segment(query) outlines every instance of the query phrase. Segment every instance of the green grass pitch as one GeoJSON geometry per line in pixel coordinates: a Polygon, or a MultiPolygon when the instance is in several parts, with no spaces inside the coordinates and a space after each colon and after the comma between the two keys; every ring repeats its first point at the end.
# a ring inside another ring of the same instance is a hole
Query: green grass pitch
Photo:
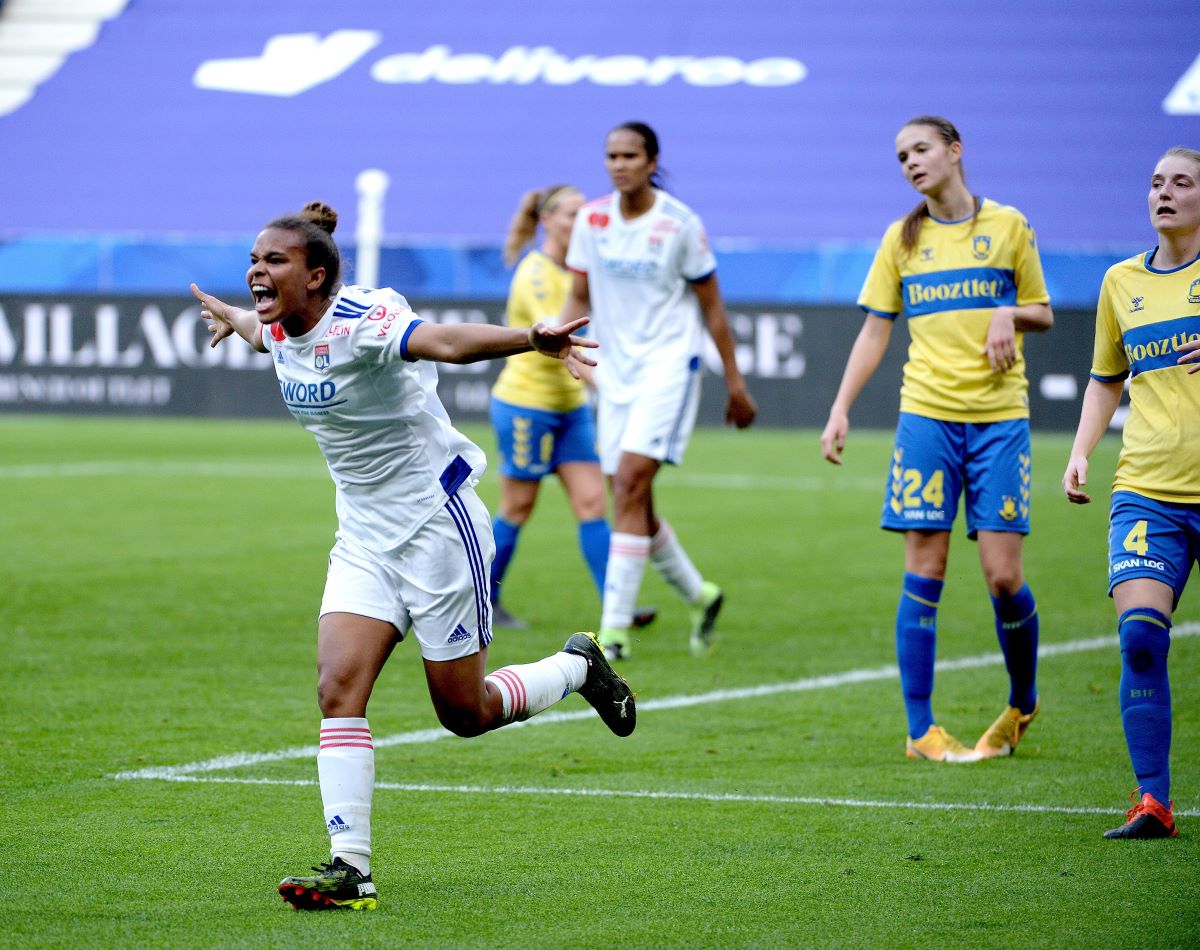
{"type": "MultiPolygon", "coordinates": [[[[1034,531],[1025,550],[1042,623],[1041,715],[1012,759],[955,767],[905,761],[892,627],[902,565],[900,540],[876,527],[891,434],[852,431],[844,469],[823,463],[814,431],[699,431],[683,468],[662,474],[657,500],[700,568],[728,592],[717,653],[700,661],[687,655],[686,609],[650,571],[641,598],[662,610],[623,670],[639,694],[639,727],[629,740],[615,740],[574,696],[537,721],[470,741],[438,737],[415,646],[401,644],[380,680],[369,713],[378,748],[374,823],[377,913],[290,913],[274,885],[328,855],[315,776],[315,615],[334,526],[331,486],[314,443],[292,423],[0,417],[0,529],[4,542],[0,623],[4,692],[0,779],[5,805],[0,930],[14,946],[113,947],[1180,947],[1200,942],[1200,613],[1194,588],[1179,607],[1171,663],[1175,707],[1174,790],[1181,833],[1177,841],[1105,842],[1133,785],[1117,712],[1118,656],[1111,603],[1104,595],[1107,492],[1118,444],[1108,437],[1093,458],[1093,506],[1069,507],[1058,486],[1070,439],[1040,434],[1034,447],[1034,531]]],[[[538,659],[598,620],[598,607],[558,484],[548,483],[510,571],[504,601],[532,630],[497,634],[488,665],[538,659]]],[[[941,723],[969,744],[1002,708],[1008,691],[975,552],[958,525],[941,613],[935,710],[941,723]]],[[[479,491],[493,505],[497,483],[489,472],[479,491]]],[[[491,453],[489,433],[467,429],[491,453]]]]}

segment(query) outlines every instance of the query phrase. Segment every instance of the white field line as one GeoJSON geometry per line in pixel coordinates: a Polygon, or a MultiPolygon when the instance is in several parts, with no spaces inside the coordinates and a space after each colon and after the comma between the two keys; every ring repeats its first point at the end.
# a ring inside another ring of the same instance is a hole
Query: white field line
{"type": "MultiPolygon", "coordinates": [[[[638,714],[735,700],[754,699],[785,693],[803,692],[852,684],[897,679],[899,675],[897,666],[889,665],[774,684],[652,699],[638,703],[638,714]]],[[[148,779],[186,781],[188,776],[206,775],[213,772],[277,761],[317,757],[318,745],[307,745],[262,753],[239,753],[177,766],[158,766],[117,773],[109,777],[120,780],[148,779]]],[[[1119,646],[1116,635],[1043,645],[1039,648],[1039,659],[1119,646]]],[[[375,738],[375,748],[435,742],[453,736],[450,732],[439,727],[375,738]]],[[[1002,654],[994,653],[937,662],[934,669],[938,672],[977,668],[1004,664],[1002,654]]],[[[515,723],[506,728],[529,727],[590,718],[596,714],[591,709],[569,712],[550,712],[522,723],[515,723]]],[[[1172,630],[1173,638],[1200,635],[1200,622],[1185,622],[1172,630]]],[[[230,779],[219,780],[231,782],[271,782],[267,780],[230,779]]]]}
{"type": "MultiPolygon", "coordinates": [[[[1033,805],[1000,805],[984,803],[896,801],[746,794],[523,786],[442,785],[376,782],[374,788],[406,792],[525,796],[534,795],[603,798],[620,798],[719,803],[782,804],[836,806],[853,808],[949,811],[1041,813],[1080,815],[1103,815],[1122,814],[1126,809],[1033,805]]],[[[310,779],[289,780],[283,779],[193,776],[174,776],[171,781],[186,783],[286,786],[317,786],[317,781],[310,779]]],[[[1174,810],[1175,817],[1200,817],[1200,810],[1174,810]]]]}

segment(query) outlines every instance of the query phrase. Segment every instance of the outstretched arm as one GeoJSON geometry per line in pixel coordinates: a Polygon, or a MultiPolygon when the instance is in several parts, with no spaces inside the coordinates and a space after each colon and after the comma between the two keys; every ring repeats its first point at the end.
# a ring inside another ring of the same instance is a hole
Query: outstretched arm
{"type": "Polygon", "coordinates": [[[885,354],[893,325],[892,320],[869,312],[850,353],[836,397],[830,410],[828,420],[821,436],[821,445],[824,458],[834,464],[842,464],[841,456],[849,429],[849,411],[862,389],[873,374],[885,354]]]}
{"type": "Polygon", "coordinates": [[[1119,404],[1124,386],[1123,381],[1105,382],[1093,378],[1089,382],[1084,393],[1081,415],[1068,464],[1062,479],[1063,488],[1069,501],[1076,504],[1090,504],[1091,498],[1083,489],[1087,482],[1088,468],[1088,458],[1108,426],[1119,404]]]}
{"type": "Polygon", "coordinates": [[[722,362],[724,378],[728,393],[725,421],[741,429],[752,425],[757,413],[757,405],[747,390],[744,379],[737,365],[732,335],[729,329],[727,315],[715,273],[702,280],[691,285],[701,306],[709,333],[716,347],[722,362]]]}
{"type": "Polygon", "coordinates": [[[414,357],[441,362],[461,364],[501,358],[532,351],[564,361],[568,355],[586,365],[594,365],[594,361],[579,352],[572,352],[577,347],[595,348],[598,343],[572,334],[589,322],[585,316],[569,323],[552,327],[540,322],[527,329],[481,324],[446,324],[422,323],[414,328],[407,341],[407,351],[414,357]]]}
{"type": "Polygon", "coordinates": [[[261,337],[261,324],[254,312],[233,307],[221,300],[200,290],[196,284],[192,283],[189,288],[201,305],[200,319],[210,321],[208,327],[212,335],[210,346],[215,347],[227,337],[235,333],[260,352],[267,352],[261,337]]]}

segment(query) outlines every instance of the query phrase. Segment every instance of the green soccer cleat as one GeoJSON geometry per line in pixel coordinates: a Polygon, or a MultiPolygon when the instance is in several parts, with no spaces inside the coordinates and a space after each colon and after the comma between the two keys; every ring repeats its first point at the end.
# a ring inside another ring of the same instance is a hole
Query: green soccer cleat
{"type": "Polygon", "coordinates": [[[375,910],[377,906],[377,892],[370,875],[365,875],[339,857],[335,857],[332,862],[313,867],[316,875],[304,877],[287,877],[277,886],[281,897],[296,910],[375,910]]]}
{"type": "Polygon", "coordinates": [[[636,723],[635,698],[626,681],[613,670],[596,638],[590,633],[576,633],[571,636],[563,648],[564,652],[582,657],[587,663],[586,680],[577,692],[594,708],[611,731],[618,736],[625,737],[633,733],[636,723]]]}
{"type": "Polygon", "coordinates": [[[690,606],[691,628],[689,648],[693,656],[702,656],[711,651],[714,645],[713,634],[716,620],[723,604],[723,591],[715,583],[703,581],[699,598],[690,606]]]}
{"type": "Polygon", "coordinates": [[[1126,814],[1127,822],[1122,826],[1106,831],[1103,836],[1107,839],[1145,840],[1177,837],[1178,832],[1173,819],[1172,803],[1164,806],[1149,793],[1145,793],[1138,801],[1136,789],[1129,798],[1135,805],[1126,814]]]}
{"type": "Polygon", "coordinates": [[[629,659],[631,655],[631,639],[629,630],[614,628],[601,628],[597,639],[605,657],[610,661],[616,661],[629,659]]]}

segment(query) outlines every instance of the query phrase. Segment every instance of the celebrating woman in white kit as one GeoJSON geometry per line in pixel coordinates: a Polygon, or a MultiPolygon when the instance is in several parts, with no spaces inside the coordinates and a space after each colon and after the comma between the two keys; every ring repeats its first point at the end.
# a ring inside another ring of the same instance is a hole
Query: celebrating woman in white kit
{"type": "MultiPolygon", "coordinates": [[[[331,841],[331,859],[310,876],[286,878],[278,887],[284,899],[299,909],[375,909],[378,897],[371,876],[370,818],[375,758],[366,709],[376,679],[395,646],[412,630],[422,655],[430,695],[441,724],[459,736],[473,736],[528,718],[577,690],[617,735],[630,735],[636,722],[633,696],[589,633],[572,635],[562,651],[535,663],[505,667],[485,676],[487,647],[491,639],[489,573],[494,547],[487,511],[473,489],[485,467],[484,453],[453,427],[436,395],[436,371],[424,360],[463,363],[533,351],[563,360],[575,347],[596,345],[572,335],[586,320],[555,327],[442,326],[422,321],[395,290],[339,285],[340,255],[332,237],[338,216],[326,205],[312,201],[300,214],[275,219],[256,237],[247,278],[256,309],[236,309],[192,286],[217,343],[235,332],[257,350],[271,353],[285,405],[318,442],[336,487],[338,526],[318,621],[318,700],[322,715],[317,763],[325,818],[331,841]]],[[[576,350],[576,361],[592,361],[576,350]]]]}

